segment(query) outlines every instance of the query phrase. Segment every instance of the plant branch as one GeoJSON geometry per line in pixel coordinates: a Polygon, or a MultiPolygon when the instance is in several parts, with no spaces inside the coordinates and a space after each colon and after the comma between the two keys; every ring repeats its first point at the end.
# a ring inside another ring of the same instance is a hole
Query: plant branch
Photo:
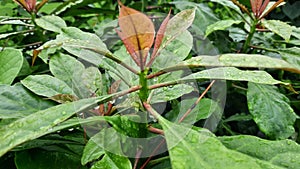
{"type": "Polygon", "coordinates": [[[208,91],[212,86],[215,82],[215,80],[213,80],[205,90],[200,96],[186,112],[180,119],[178,122],[181,123],[191,112],[201,100],[208,91]]]}
{"type": "Polygon", "coordinates": [[[152,127],[153,126],[148,126],[148,130],[153,133],[159,134],[163,135],[164,133],[164,131],[160,129],[152,127]]]}
{"type": "Polygon", "coordinates": [[[251,41],[256,30],[256,26],[259,21],[255,19],[254,19],[250,29],[250,31],[244,44],[243,45],[242,49],[242,53],[246,53],[251,41]]]}

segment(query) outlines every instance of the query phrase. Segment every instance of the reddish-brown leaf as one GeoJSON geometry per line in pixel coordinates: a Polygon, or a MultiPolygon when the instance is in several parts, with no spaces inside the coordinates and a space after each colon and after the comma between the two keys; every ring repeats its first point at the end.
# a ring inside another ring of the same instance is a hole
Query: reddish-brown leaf
{"type": "Polygon", "coordinates": [[[156,35],[156,37],[154,47],[150,60],[147,65],[148,67],[151,66],[151,65],[158,54],[159,53],[157,53],[160,46],[164,37],[164,36],[166,29],[168,23],[170,19],[170,16],[171,10],[170,10],[167,16],[164,20],[160,26],[160,27],[156,35]]]}
{"type": "Polygon", "coordinates": [[[265,15],[260,16],[259,19],[261,19],[265,17],[267,15],[279,5],[283,2],[285,1],[283,0],[279,0],[274,4],[273,5],[269,10],[268,8],[268,11],[263,14],[265,15]]]}
{"type": "Polygon", "coordinates": [[[263,4],[260,8],[258,16],[261,16],[264,11],[269,3],[270,0],[265,0],[263,4]]]}
{"type": "Polygon", "coordinates": [[[134,9],[124,6],[119,0],[118,2],[120,7],[118,20],[121,31],[118,33],[120,36],[127,50],[133,58],[133,59],[138,58],[140,64],[138,64],[142,69],[145,64],[147,57],[149,51],[154,41],[155,29],[153,24],[151,20],[144,14],[134,9]]]}

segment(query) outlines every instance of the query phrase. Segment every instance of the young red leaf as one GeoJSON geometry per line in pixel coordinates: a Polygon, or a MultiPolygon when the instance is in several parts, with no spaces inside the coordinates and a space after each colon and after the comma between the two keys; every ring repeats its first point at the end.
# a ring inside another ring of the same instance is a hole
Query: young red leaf
{"type": "Polygon", "coordinates": [[[37,0],[26,0],[26,3],[28,11],[31,12],[35,11],[36,1],[37,0]]]}
{"type": "Polygon", "coordinates": [[[145,64],[149,50],[153,44],[155,31],[154,25],[150,19],[144,14],[138,11],[131,8],[125,6],[119,1],[119,6],[120,6],[118,22],[121,30],[118,34],[121,35],[121,38],[127,50],[133,58],[138,57],[141,69],[142,69],[145,64]]]}
{"type": "Polygon", "coordinates": [[[147,67],[150,67],[154,60],[158,54],[159,53],[157,53],[160,46],[164,37],[164,36],[166,29],[168,23],[170,19],[170,16],[171,10],[170,10],[167,16],[162,23],[163,24],[161,24],[156,36],[154,47],[150,60],[147,65],[147,67]]]}

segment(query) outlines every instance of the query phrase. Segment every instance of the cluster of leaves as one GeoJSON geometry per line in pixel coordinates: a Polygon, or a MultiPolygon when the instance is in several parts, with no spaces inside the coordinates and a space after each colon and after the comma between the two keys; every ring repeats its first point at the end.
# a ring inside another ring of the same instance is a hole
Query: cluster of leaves
{"type": "Polygon", "coordinates": [[[41,168],[170,168],[298,168],[300,159],[299,133],[300,125],[298,117],[300,108],[299,96],[300,72],[300,29],[293,25],[279,20],[267,18],[270,12],[280,5],[282,1],[273,2],[258,0],[243,1],[213,0],[208,2],[166,1],[153,2],[149,1],[133,2],[127,7],[120,2],[87,0],[67,1],[56,1],[14,0],[5,0],[0,3],[0,46],[0,163],[1,167],[22,169],[41,168]],[[144,11],[150,13],[146,15],[139,11],[144,11]]]}

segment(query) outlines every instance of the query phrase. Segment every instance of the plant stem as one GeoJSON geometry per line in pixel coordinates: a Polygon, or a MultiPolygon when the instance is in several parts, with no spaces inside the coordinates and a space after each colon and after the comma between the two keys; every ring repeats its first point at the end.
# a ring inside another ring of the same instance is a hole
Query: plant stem
{"type": "Polygon", "coordinates": [[[250,31],[244,44],[242,48],[242,53],[246,53],[248,48],[249,48],[250,43],[256,30],[256,26],[259,20],[254,19],[251,26],[250,31]]]}
{"type": "Polygon", "coordinates": [[[191,107],[192,108],[189,108],[186,112],[180,119],[178,122],[181,123],[187,116],[188,115],[189,115],[196,106],[201,100],[208,91],[212,86],[215,82],[215,80],[213,80],[205,90],[195,102],[191,107]]]}
{"type": "Polygon", "coordinates": [[[139,92],[139,96],[142,102],[145,102],[147,100],[149,93],[148,84],[147,79],[148,69],[145,69],[139,73],[139,83],[141,87],[140,91],[139,92]]]}

